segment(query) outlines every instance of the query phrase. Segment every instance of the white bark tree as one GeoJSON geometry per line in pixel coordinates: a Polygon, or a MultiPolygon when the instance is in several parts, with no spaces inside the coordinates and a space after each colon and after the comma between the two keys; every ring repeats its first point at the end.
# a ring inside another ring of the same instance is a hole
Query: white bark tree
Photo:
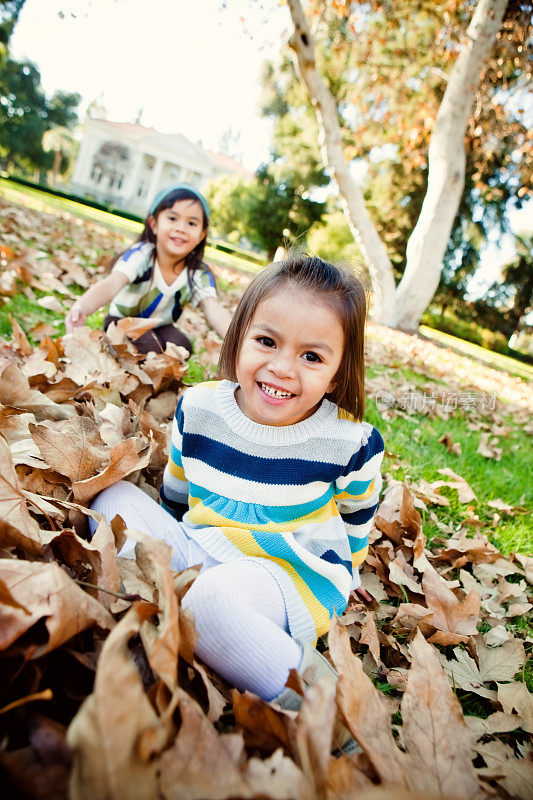
{"type": "Polygon", "coordinates": [[[465,35],[461,51],[450,73],[430,141],[428,156],[428,187],[419,218],[408,242],[405,271],[399,285],[395,286],[392,266],[385,247],[368,213],[361,190],[350,174],[344,155],[336,101],[317,68],[313,38],[300,0],[287,0],[295,31],[289,43],[295,52],[299,71],[315,109],[324,164],[337,184],[349,225],[364,255],[372,279],[375,298],[375,318],[384,324],[415,330],[439,283],[443,259],[464,186],[466,158],[464,144],[467,122],[483,69],[493,46],[507,6],[507,0],[479,0],[465,35]]]}

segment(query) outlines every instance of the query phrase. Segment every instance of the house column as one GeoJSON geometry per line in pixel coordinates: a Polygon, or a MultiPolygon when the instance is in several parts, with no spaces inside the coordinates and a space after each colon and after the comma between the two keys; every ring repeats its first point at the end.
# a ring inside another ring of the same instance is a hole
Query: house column
{"type": "Polygon", "coordinates": [[[143,151],[136,151],[133,155],[133,163],[122,193],[124,205],[129,206],[137,200],[137,192],[140,174],[145,155],[143,151]]]}
{"type": "Polygon", "coordinates": [[[165,162],[162,158],[158,157],[155,162],[152,174],[148,191],[147,200],[151,204],[158,190],[163,168],[165,162]]]}
{"type": "Polygon", "coordinates": [[[81,144],[79,152],[77,157],[75,169],[72,180],[72,184],[77,184],[83,186],[87,186],[90,182],[90,174],[93,164],[93,159],[96,152],[102,141],[94,136],[85,136],[81,144]]]}

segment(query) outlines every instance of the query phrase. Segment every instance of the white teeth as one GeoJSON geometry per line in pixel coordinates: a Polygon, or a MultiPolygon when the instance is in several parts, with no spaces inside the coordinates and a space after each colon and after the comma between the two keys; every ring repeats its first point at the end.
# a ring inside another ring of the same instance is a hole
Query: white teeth
{"type": "Polygon", "coordinates": [[[292,396],[292,393],[279,390],[273,388],[267,385],[268,384],[261,383],[261,387],[263,391],[272,397],[280,398],[284,398],[292,396]]]}

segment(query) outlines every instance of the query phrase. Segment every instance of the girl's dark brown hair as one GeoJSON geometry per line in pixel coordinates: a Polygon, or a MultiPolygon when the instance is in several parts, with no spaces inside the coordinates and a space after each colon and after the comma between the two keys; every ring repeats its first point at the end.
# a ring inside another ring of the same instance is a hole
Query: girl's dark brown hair
{"type": "Polygon", "coordinates": [[[344,351],[340,366],[334,379],[334,390],[325,396],[359,421],[363,418],[365,405],[364,388],[364,340],[367,309],[367,298],[361,281],[352,273],[316,257],[304,255],[294,255],[283,261],[269,265],[248,286],[236,310],[223,343],[219,361],[219,376],[236,382],[236,367],[243,339],[250,325],[259,304],[276,292],[287,287],[313,293],[318,301],[323,302],[335,312],[341,324],[344,335],[344,351]]]}

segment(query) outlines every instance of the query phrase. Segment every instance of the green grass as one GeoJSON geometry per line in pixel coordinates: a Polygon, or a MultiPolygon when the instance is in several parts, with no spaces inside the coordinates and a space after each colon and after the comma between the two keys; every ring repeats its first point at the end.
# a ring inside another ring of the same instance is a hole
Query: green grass
{"type": "MultiPolygon", "coordinates": [[[[398,481],[410,476],[415,482],[423,478],[429,482],[448,479],[438,473],[438,469],[448,467],[465,479],[479,498],[469,505],[483,524],[482,531],[504,554],[516,551],[531,553],[533,549],[533,540],[530,521],[527,514],[518,513],[513,517],[499,512],[501,519],[494,523],[495,510],[487,505],[489,500],[501,499],[511,505],[532,508],[533,496],[530,477],[533,472],[533,451],[529,437],[509,419],[505,420],[513,429],[508,435],[500,438],[499,446],[503,449],[501,461],[490,460],[477,453],[481,432],[468,430],[469,415],[467,410],[457,411],[447,420],[416,415],[394,418],[392,422],[385,422],[372,399],[367,402],[366,419],[380,430],[386,442],[386,451],[394,455],[384,457],[384,472],[390,472],[398,481]],[[462,453],[459,457],[449,452],[438,440],[445,433],[451,434],[453,441],[461,443],[462,453]]],[[[451,501],[449,506],[428,505],[428,513],[424,513],[424,532],[430,540],[441,533],[429,517],[429,512],[434,511],[441,522],[450,523],[457,526],[467,515],[467,505],[459,503],[456,490],[445,488],[439,490],[451,501]]],[[[404,368],[401,372],[403,377],[414,383],[419,376],[404,368]]]]}
{"type": "MultiPolygon", "coordinates": [[[[131,241],[138,237],[142,230],[141,224],[98,209],[63,198],[53,196],[39,190],[17,184],[5,179],[0,178],[0,191],[3,196],[15,203],[22,203],[33,209],[44,213],[67,212],[78,217],[131,237],[131,241]]],[[[208,245],[205,251],[206,260],[216,266],[240,270],[245,272],[254,273],[262,269],[261,265],[249,260],[243,255],[222,252],[208,245]]]]}

